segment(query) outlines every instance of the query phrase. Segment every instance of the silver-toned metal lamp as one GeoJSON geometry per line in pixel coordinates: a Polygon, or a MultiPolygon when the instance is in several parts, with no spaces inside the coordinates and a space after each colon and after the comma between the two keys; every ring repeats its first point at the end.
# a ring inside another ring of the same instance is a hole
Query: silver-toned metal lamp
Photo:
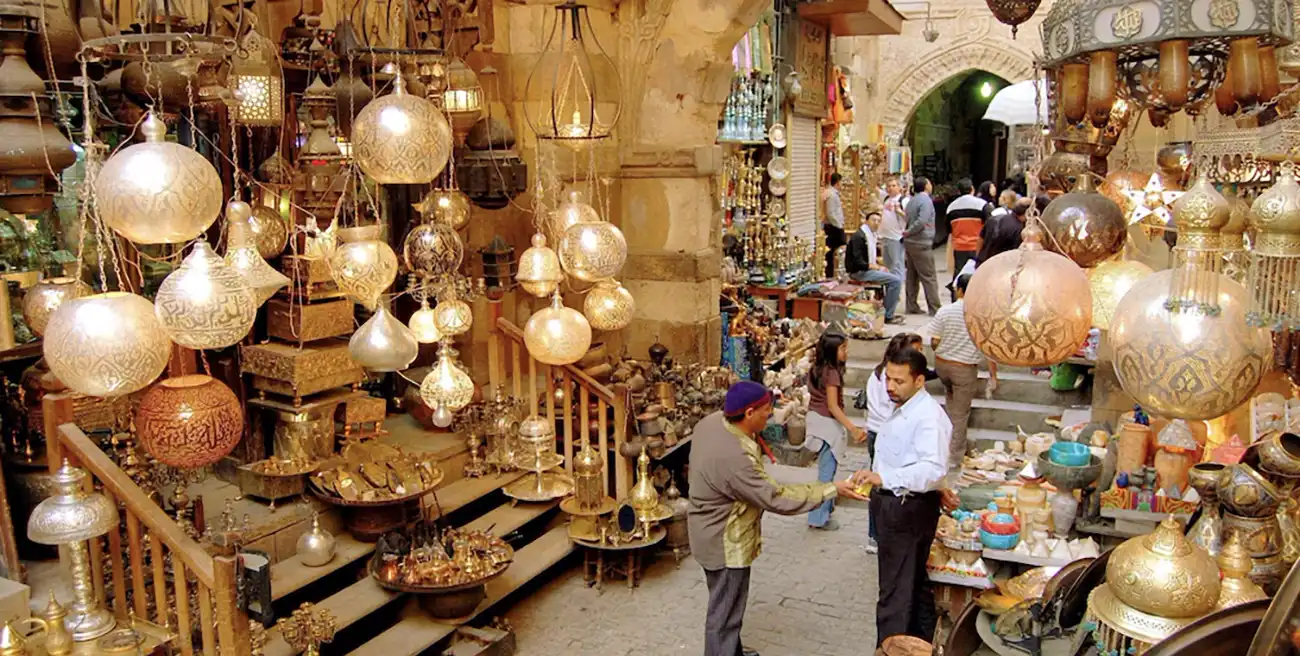
{"type": "Polygon", "coordinates": [[[93,640],[110,632],[115,627],[115,618],[108,610],[100,606],[93,592],[89,556],[86,541],[106,534],[120,523],[117,506],[103,494],[85,491],[84,483],[88,476],[85,470],[71,466],[66,460],[53,478],[57,494],[41,502],[33,511],[27,525],[28,536],[31,541],[41,544],[66,546],[73,580],[74,601],[64,623],[76,642],[93,640]]]}

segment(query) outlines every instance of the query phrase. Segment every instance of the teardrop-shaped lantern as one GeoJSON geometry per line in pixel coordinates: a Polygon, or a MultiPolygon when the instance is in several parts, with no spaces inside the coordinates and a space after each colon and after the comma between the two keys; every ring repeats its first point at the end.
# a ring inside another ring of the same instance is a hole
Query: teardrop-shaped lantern
{"type": "Polygon", "coordinates": [[[396,254],[386,242],[380,239],[382,227],[378,225],[338,229],[338,238],[342,243],[338,245],[330,259],[332,276],[342,291],[368,309],[374,310],[382,294],[393,282],[397,273],[398,263],[396,254]]]}
{"type": "Polygon", "coordinates": [[[256,318],[257,306],[253,292],[238,270],[227,266],[205,241],[199,239],[177,269],[163,280],[155,297],[155,309],[157,317],[174,342],[191,349],[215,349],[227,347],[239,342],[249,333],[256,318]]]}
{"type": "Polygon", "coordinates": [[[446,166],[451,152],[452,142],[451,127],[441,111],[426,99],[406,93],[404,79],[399,75],[394,78],[394,93],[373,100],[357,114],[352,126],[352,152],[362,172],[382,184],[425,184],[434,180],[446,166]]]}
{"type": "Polygon", "coordinates": [[[606,221],[601,220],[573,225],[566,230],[559,244],[558,253],[562,267],[567,274],[584,282],[594,282],[615,277],[621,270],[627,258],[627,246],[625,238],[620,229],[606,221]]]}
{"type": "Polygon", "coordinates": [[[418,342],[424,344],[435,343],[441,340],[443,336],[437,325],[435,311],[429,307],[427,300],[423,300],[419,310],[415,311],[408,322],[408,326],[418,342]]]}
{"type": "Polygon", "coordinates": [[[635,307],[635,301],[630,292],[616,280],[608,280],[597,283],[584,300],[584,313],[592,328],[596,330],[609,331],[621,330],[630,324],[635,307]]]}
{"type": "Polygon", "coordinates": [[[408,368],[418,355],[419,347],[414,333],[404,324],[398,320],[381,305],[372,315],[352,336],[349,341],[349,353],[352,359],[367,369],[376,372],[385,372],[398,371],[408,368]]]}
{"type": "Polygon", "coordinates": [[[252,291],[256,305],[260,307],[281,288],[289,284],[290,279],[266,262],[251,236],[248,221],[251,211],[248,205],[242,201],[234,200],[227,205],[228,248],[224,260],[227,265],[239,273],[252,291]]]}
{"type": "Polygon", "coordinates": [[[43,344],[43,353],[52,373],[72,390],[89,396],[114,397],[130,394],[147,386],[163,372],[171,356],[172,343],[155,313],[153,304],[139,295],[123,292],[111,292],[65,300],[50,317],[43,344]]]}
{"type": "Polygon", "coordinates": [[[520,257],[516,279],[524,290],[534,296],[541,298],[549,296],[557,290],[559,284],[563,279],[563,274],[558,256],[547,244],[545,236],[539,232],[532,237],[531,245],[520,257]]]}
{"type": "Polygon", "coordinates": [[[530,355],[544,364],[557,365],[572,364],[582,358],[590,348],[592,333],[590,324],[583,314],[566,306],[557,292],[552,297],[551,305],[531,315],[524,328],[525,344],[530,355]]]}
{"type": "Polygon", "coordinates": [[[216,170],[208,160],[192,149],[165,141],[166,125],[151,112],[140,127],[146,142],[127,147],[108,159],[95,179],[95,204],[100,217],[109,227],[130,241],[140,244],[181,243],[197,237],[211,226],[220,212],[223,198],[223,188],[216,170]]]}
{"type": "Polygon", "coordinates": [[[437,411],[441,409],[455,411],[465,407],[471,402],[474,392],[474,384],[469,375],[454,362],[455,351],[451,347],[449,342],[444,342],[439,354],[438,360],[422,382],[419,390],[421,399],[428,407],[437,411]]]}

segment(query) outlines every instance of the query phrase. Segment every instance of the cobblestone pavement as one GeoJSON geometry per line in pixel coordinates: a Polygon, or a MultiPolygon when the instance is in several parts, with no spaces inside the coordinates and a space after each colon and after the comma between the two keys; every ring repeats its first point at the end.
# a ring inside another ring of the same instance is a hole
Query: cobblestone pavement
{"type": "MultiPolygon", "coordinates": [[[[858,656],[871,652],[875,642],[874,611],[878,587],[876,559],[862,551],[867,525],[866,507],[846,504],[833,514],[842,526],[836,533],[809,530],[805,516],[783,517],[769,513],[764,515],[764,551],[754,566],[743,634],[745,644],[767,656],[858,656]]],[[[602,593],[584,586],[580,566],[564,573],[505,613],[516,630],[519,656],[658,656],[702,654],[707,593],[703,572],[689,556],[676,567],[671,556],[661,556],[650,566],[640,587],[630,592],[622,581],[606,582],[602,593]]],[[[865,448],[854,448],[846,459],[852,467],[865,466],[865,448]]]]}

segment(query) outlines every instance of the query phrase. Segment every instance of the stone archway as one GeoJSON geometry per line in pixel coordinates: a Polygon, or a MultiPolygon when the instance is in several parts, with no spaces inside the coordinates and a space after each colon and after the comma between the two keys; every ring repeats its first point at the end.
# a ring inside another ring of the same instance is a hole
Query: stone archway
{"type": "Polygon", "coordinates": [[[890,144],[898,143],[915,108],[929,93],[951,78],[971,70],[982,70],[1000,77],[1012,83],[1030,79],[1034,73],[1033,56],[1003,42],[981,42],[969,42],[941,50],[921,59],[911,70],[902,72],[884,87],[887,98],[880,119],[890,144]]]}

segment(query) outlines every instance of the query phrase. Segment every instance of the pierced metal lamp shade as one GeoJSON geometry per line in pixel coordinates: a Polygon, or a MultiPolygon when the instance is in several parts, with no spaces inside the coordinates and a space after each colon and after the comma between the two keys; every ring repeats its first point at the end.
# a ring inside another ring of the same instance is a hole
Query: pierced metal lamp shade
{"type": "Polygon", "coordinates": [[[159,382],[142,397],[135,418],[141,446],[158,461],[170,466],[185,469],[195,469],[215,463],[232,451],[242,438],[244,426],[243,407],[233,391],[223,383],[209,376],[196,374],[169,378],[159,382]]]}
{"type": "Polygon", "coordinates": [[[410,230],[403,242],[403,257],[406,267],[412,272],[431,277],[441,277],[448,276],[458,271],[463,261],[464,245],[460,237],[450,225],[439,221],[421,223],[410,230]]]}
{"type": "Polygon", "coordinates": [[[587,295],[584,301],[584,313],[593,329],[604,331],[621,330],[630,324],[635,308],[635,302],[631,293],[616,280],[606,280],[598,283],[587,295]]]}
{"type": "Polygon", "coordinates": [[[231,201],[227,208],[228,240],[228,249],[224,259],[225,264],[238,272],[253,292],[256,305],[260,307],[281,288],[289,284],[289,278],[267,263],[249,232],[248,219],[250,215],[249,205],[241,201],[231,201]]]}
{"type": "Polygon", "coordinates": [[[284,84],[276,54],[276,44],[254,30],[250,30],[245,36],[232,67],[230,82],[235,100],[231,107],[232,117],[235,123],[248,126],[279,127],[284,120],[284,84]]]}
{"type": "Polygon", "coordinates": [[[153,304],[141,296],[123,292],[110,292],[65,301],[54,312],[47,327],[43,351],[52,373],[72,390],[91,396],[117,397],[143,389],[163,372],[170,357],[172,343],[155,313],[153,304]]]}
{"type": "Polygon", "coordinates": [[[620,272],[627,258],[627,243],[620,229],[605,221],[596,221],[569,226],[557,246],[560,261],[566,273],[583,282],[592,282],[612,278],[620,272]]]}
{"type": "Polygon", "coordinates": [[[451,128],[441,111],[428,100],[406,93],[402,75],[394,78],[394,90],[392,94],[375,99],[359,112],[353,123],[352,153],[363,172],[380,184],[423,184],[431,182],[442,172],[448,161],[452,146],[451,128]]]}
{"type": "Polygon", "coordinates": [[[454,358],[455,352],[450,347],[450,343],[444,342],[438,360],[422,382],[420,388],[420,397],[427,406],[436,410],[442,408],[454,411],[459,410],[469,404],[473,397],[474,385],[468,374],[455,364],[454,358]]]}
{"type": "Polygon", "coordinates": [[[421,202],[416,205],[416,209],[428,220],[447,224],[454,230],[460,230],[467,225],[471,215],[470,201],[467,195],[456,189],[434,189],[429,192],[421,202]]]}
{"type": "Polygon", "coordinates": [[[444,337],[451,337],[465,333],[471,328],[473,319],[472,309],[467,302],[454,298],[441,300],[434,310],[434,319],[436,327],[444,337]]]}
{"type": "Polygon", "coordinates": [[[264,259],[272,259],[282,254],[287,244],[289,233],[288,221],[274,208],[264,205],[259,205],[252,210],[252,214],[248,222],[249,228],[259,252],[264,259]]]}
{"type": "Polygon", "coordinates": [[[526,249],[520,258],[516,279],[528,294],[541,298],[547,297],[554,293],[563,279],[563,274],[558,256],[547,244],[545,236],[539,232],[533,235],[530,248],[526,249]]]}
{"type": "Polygon", "coordinates": [[[164,141],[166,126],[151,113],[140,126],[146,142],[127,147],[107,160],[95,181],[96,208],[105,224],[130,241],[141,244],[178,243],[189,241],[204,232],[215,220],[220,212],[224,195],[221,181],[214,166],[196,151],[181,145],[164,141]]]}
{"type": "Polygon", "coordinates": [[[71,466],[65,461],[52,480],[56,488],[56,494],[40,502],[30,515],[27,526],[28,539],[39,544],[52,545],[64,545],[100,537],[119,524],[118,508],[103,494],[86,492],[83,486],[88,474],[82,469],[71,466]]]}
{"type": "Polygon", "coordinates": [[[226,265],[205,241],[199,239],[177,269],[163,280],[155,297],[155,314],[174,343],[197,350],[225,348],[239,342],[249,333],[256,318],[257,304],[253,291],[239,271],[226,265]]]}
{"type": "Polygon", "coordinates": [[[71,277],[57,277],[43,280],[28,289],[24,297],[22,307],[23,317],[29,328],[38,336],[43,336],[50,317],[57,307],[67,299],[91,295],[93,291],[87,284],[71,277]]]}
{"type": "Polygon", "coordinates": [[[420,351],[416,337],[409,328],[381,306],[372,315],[351,337],[349,343],[349,353],[353,360],[367,369],[377,372],[387,372],[405,370],[415,359],[420,351]]]}
{"type": "Polygon", "coordinates": [[[592,334],[590,322],[581,313],[565,306],[560,296],[557,292],[552,298],[552,305],[532,314],[525,325],[525,344],[530,355],[544,364],[557,365],[572,364],[582,358],[590,347],[592,334]]]}
{"type": "Polygon", "coordinates": [[[424,301],[419,309],[413,313],[408,322],[408,326],[418,342],[423,344],[436,343],[442,339],[441,331],[437,327],[435,311],[424,301]]]}
{"type": "Polygon", "coordinates": [[[597,222],[601,220],[599,213],[591,205],[586,203],[584,197],[581,192],[575,190],[569,192],[565,201],[549,214],[548,223],[551,236],[557,241],[562,238],[570,227],[582,223],[597,222]]]}
{"type": "Polygon", "coordinates": [[[377,306],[380,296],[394,281],[398,268],[397,255],[389,245],[380,239],[381,225],[339,229],[338,237],[342,243],[338,245],[330,259],[332,276],[344,293],[372,311],[377,306]]]}
{"type": "Polygon", "coordinates": [[[1107,261],[1099,264],[1088,271],[1089,281],[1093,305],[1092,317],[1094,326],[1101,330],[1109,330],[1116,307],[1127,292],[1140,280],[1154,271],[1148,266],[1138,261],[1107,261]]]}

